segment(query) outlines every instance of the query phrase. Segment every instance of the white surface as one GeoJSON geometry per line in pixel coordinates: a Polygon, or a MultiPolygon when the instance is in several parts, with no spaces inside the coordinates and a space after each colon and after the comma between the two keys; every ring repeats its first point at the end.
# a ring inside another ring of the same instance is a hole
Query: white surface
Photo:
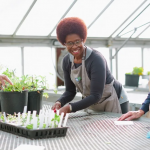
{"type": "Polygon", "coordinates": [[[134,125],[133,122],[134,121],[114,121],[115,125],[134,125]]]}
{"type": "Polygon", "coordinates": [[[44,146],[40,146],[28,145],[21,145],[19,146],[15,149],[13,150],[44,150],[46,148],[44,146]]]}

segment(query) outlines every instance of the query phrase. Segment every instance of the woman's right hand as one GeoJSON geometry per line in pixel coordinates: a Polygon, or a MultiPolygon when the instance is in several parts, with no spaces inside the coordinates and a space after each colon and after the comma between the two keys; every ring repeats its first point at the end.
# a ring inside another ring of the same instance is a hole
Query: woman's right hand
{"type": "Polygon", "coordinates": [[[52,110],[56,110],[55,109],[57,110],[61,108],[61,104],[58,100],[52,107],[52,110]]]}
{"type": "Polygon", "coordinates": [[[142,110],[138,110],[140,111],[130,111],[125,114],[124,114],[117,120],[120,121],[126,120],[129,121],[135,119],[137,119],[141,117],[144,113],[144,111],[142,110]]]}

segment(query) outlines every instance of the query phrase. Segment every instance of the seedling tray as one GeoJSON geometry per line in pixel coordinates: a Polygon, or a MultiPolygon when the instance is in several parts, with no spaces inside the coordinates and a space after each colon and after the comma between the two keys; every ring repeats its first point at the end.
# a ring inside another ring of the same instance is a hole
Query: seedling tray
{"type": "Polygon", "coordinates": [[[21,136],[31,139],[39,139],[46,138],[61,137],[66,136],[66,134],[68,127],[51,128],[41,129],[28,129],[24,127],[18,126],[13,125],[1,122],[0,123],[0,130],[10,133],[20,136],[21,136]]]}

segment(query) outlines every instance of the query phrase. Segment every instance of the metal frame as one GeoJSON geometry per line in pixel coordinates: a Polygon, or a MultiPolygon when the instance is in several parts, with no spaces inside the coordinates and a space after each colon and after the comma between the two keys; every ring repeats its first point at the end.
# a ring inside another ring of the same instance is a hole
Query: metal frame
{"type": "Polygon", "coordinates": [[[67,14],[77,1],[78,0],[74,0],[67,10],[66,11],[61,18],[54,27],[48,35],[48,36],[52,36],[51,35],[56,28],[59,21],[64,18],[67,14]]]}
{"type": "Polygon", "coordinates": [[[123,22],[112,34],[108,37],[112,37],[124,24],[125,23],[131,18],[132,15],[133,17],[133,13],[134,15],[136,11],[137,12],[138,9],[139,11],[139,7],[140,9],[147,0],[144,1],[134,10],[130,16],[128,16],[124,22],[123,20],[123,22]]]}
{"type": "Polygon", "coordinates": [[[37,1],[38,0],[34,0],[33,2],[24,16],[17,27],[13,34],[13,36],[15,36],[17,32],[26,18],[30,12],[37,1]]]}
{"type": "MultiPolygon", "coordinates": [[[[150,24],[150,22],[148,22],[140,26],[136,27],[136,29],[143,27],[144,26],[148,24],[150,24]]],[[[125,33],[124,32],[121,36],[120,34],[120,37],[125,35],[135,30],[135,29],[129,31],[125,33]]]]}
{"type": "Polygon", "coordinates": [[[22,75],[24,75],[24,47],[21,47],[21,61],[22,71],[22,75]]]}
{"type": "Polygon", "coordinates": [[[132,36],[136,31],[137,30],[136,27],[133,33],[132,33],[130,37],[126,39],[123,43],[118,49],[112,58],[113,60],[114,58],[121,49],[121,48],[125,46],[128,41],[129,41],[132,36]]]}
{"type": "Polygon", "coordinates": [[[110,64],[110,68],[111,74],[113,72],[112,61],[112,48],[110,46],[109,50],[109,54],[110,64]]]}
{"type": "Polygon", "coordinates": [[[150,26],[149,24],[141,33],[136,36],[136,38],[140,38],[138,37],[145,32],[150,26]]]}
{"type": "Polygon", "coordinates": [[[144,48],[141,48],[141,65],[144,69],[144,48]]]}
{"type": "Polygon", "coordinates": [[[100,13],[92,22],[87,28],[89,29],[95,22],[107,9],[112,3],[114,0],[111,0],[106,6],[100,13]]]}
{"type": "Polygon", "coordinates": [[[129,25],[141,15],[145,10],[149,7],[150,3],[136,16],[130,23],[129,23],[118,33],[116,37],[118,37],[129,25]]]}
{"type": "MultiPolygon", "coordinates": [[[[18,36],[14,37],[8,36],[1,36],[0,39],[0,47],[5,47],[3,46],[10,47],[24,47],[28,46],[35,47],[50,47],[52,43],[53,48],[54,47],[64,47],[57,41],[56,37],[35,37],[37,38],[22,36],[18,36]]],[[[87,38],[86,43],[84,43],[88,46],[93,47],[106,47],[119,48],[122,43],[128,39],[129,38],[112,38],[113,43],[108,44],[109,38],[104,37],[100,38],[92,37],[94,38],[90,37],[92,38],[87,38]]],[[[130,41],[128,41],[124,47],[135,47],[150,48],[150,38],[131,38],[130,41]]]]}
{"type": "Polygon", "coordinates": [[[116,70],[116,78],[118,81],[118,55],[117,50],[118,52],[117,47],[115,50],[117,54],[116,54],[115,58],[116,70]]]}

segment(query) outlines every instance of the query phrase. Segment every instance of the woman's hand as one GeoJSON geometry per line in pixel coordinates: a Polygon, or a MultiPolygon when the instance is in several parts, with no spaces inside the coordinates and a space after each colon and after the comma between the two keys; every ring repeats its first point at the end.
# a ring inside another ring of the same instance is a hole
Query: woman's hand
{"type": "Polygon", "coordinates": [[[52,107],[52,110],[56,110],[55,109],[57,110],[61,108],[61,104],[58,100],[52,107]]]}
{"type": "Polygon", "coordinates": [[[138,110],[140,111],[130,111],[125,114],[124,114],[117,120],[120,121],[127,120],[128,121],[139,118],[144,114],[144,111],[142,110],[138,110]]]}
{"type": "Polygon", "coordinates": [[[62,114],[60,113],[64,112],[64,116],[67,114],[65,113],[70,113],[71,112],[70,107],[70,105],[67,105],[63,107],[59,110],[59,114],[62,114]]]}
{"type": "Polygon", "coordinates": [[[14,84],[10,81],[10,79],[5,75],[0,75],[0,82],[1,82],[3,86],[5,86],[5,82],[3,81],[6,81],[12,85],[14,84]]]}

